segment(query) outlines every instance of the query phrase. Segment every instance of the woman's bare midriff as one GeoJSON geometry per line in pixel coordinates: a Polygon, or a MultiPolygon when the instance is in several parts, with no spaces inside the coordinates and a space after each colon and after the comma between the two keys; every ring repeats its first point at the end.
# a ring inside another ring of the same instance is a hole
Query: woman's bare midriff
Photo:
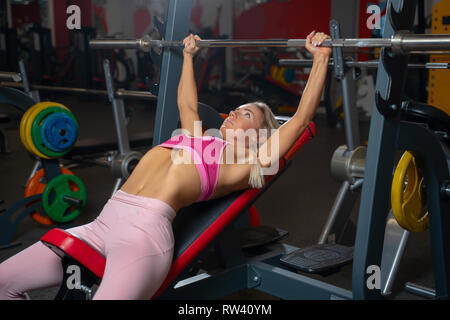
{"type": "MultiPolygon", "coordinates": [[[[172,152],[178,152],[181,157],[183,157],[183,153],[188,151],[170,149],[162,147],[155,147],[147,152],[136,167],[131,175],[121,189],[123,191],[130,194],[162,200],[171,206],[176,212],[183,207],[191,205],[199,198],[201,190],[201,184],[199,175],[196,166],[192,160],[190,164],[175,164],[172,160],[172,152]]],[[[214,193],[212,198],[220,197],[236,190],[244,189],[247,187],[248,175],[250,171],[250,166],[246,165],[228,164],[221,164],[219,171],[219,179],[214,193]]]]}

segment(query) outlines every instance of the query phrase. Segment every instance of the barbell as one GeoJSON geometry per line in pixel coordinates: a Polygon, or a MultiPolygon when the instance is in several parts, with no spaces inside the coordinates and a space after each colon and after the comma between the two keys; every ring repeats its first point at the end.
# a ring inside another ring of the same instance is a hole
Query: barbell
{"type": "Polygon", "coordinates": [[[18,82],[22,81],[22,77],[20,73],[10,72],[0,72],[0,80],[4,80],[18,82]]]}
{"type": "MultiPolygon", "coordinates": [[[[400,32],[394,35],[390,38],[360,38],[325,39],[321,46],[326,47],[361,48],[375,48],[388,47],[392,49],[394,53],[404,54],[412,51],[416,52],[427,51],[443,51],[450,50],[450,34],[416,34],[400,32]]],[[[183,41],[175,40],[156,40],[147,35],[139,39],[94,39],[89,42],[91,48],[96,49],[135,49],[147,51],[153,48],[158,49],[170,47],[184,47],[183,41]]],[[[196,40],[196,45],[201,48],[224,47],[305,47],[307,39],[267,39],[263,40],[225,39],[217,39],[215,40],[196,40]]]]}
{"type": "MultiPolygon", "coordinates": [[[[310,59],[279,59],[278,65],[282,67],[312,67],[314,61],[310,59]]],[[[430,63],[408,63],[408,69],[450,69],[450,63],[436,63],[432,62],[430,63]]],[[[353,68],[378,68],[379,64],[379,60],[371,61],[361,61],[345,60],[344,63],[346,67],[353,68]]],[[[334,60],[330,58],[329,67],[334,67],[334,60]]]]}

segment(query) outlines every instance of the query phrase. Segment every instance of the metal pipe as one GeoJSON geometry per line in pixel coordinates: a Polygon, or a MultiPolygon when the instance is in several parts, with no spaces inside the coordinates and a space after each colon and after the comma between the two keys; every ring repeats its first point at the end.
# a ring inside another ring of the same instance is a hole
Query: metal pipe
{"type": "Polygon", "coordinates": [[[387,216],[381,263],[381,294],[386,296],[391,294],[395,279],[396,279],[399,268],[408,240],[410,233],[399,226],[393,215],[392,208],[387,216]]]}
{"type": "Polygon", "coordinates": [[[81,199],[66,195],[64,195],[63,198],[64,202],[65,202],[71,205],[77,206],[81,206],[83,204],[83,200],[81,199]]]}
{"type": "Polygon", "coordinates": [[[303,40],[273,39],[261,40],[242,40],[225,39],[221,40],[201,40],[196,42],[199,47],[294,47],[298,46],[304,47],[307,41],[303,40]]]}
{"type": "Polygon", "coordinates": [[[435,290],[419,285],[409,282],[408,281],[405,285],[405,290],[412,293],[428,298],[432,299],[436,297],[436,295],[435,290]]]}
{"type": "Polygon", "coordinates": [[[122,178],[117,178],[114,184],[113,191],[112,190],[111,196],[113,196],[120,188],[123,182],[124,182],[122,178]]]}
{"type": "Polygon", "coordinates": [[[401,53],[406,53],[412,51],[435,51],[450,50],[450,34],[410,34],[396,33],[392,38],[392,48],[394,52],[401,53]]]}
{"type": "Polygon", "coordinates": [[[450,198],[450,182],[448,181],[444,183],[441,188],[441,192],[440,192],[442,197],[445,198],[450,198]]]}
{"type": "Polygon", "coordinates": [[[122,89],[118,89],[116,92],[116,97],[121,98],[136,99],[149,100],[153,101],[157,99],[157,96],[149,92],[143,91],[135,91],[122,89]]]}
{"type": "MultiPolygon", "coordinates": [[[[323,244],[331,242],[336,242],[336,235],[332,233],[336,226],[336,221],[339,220],[341,209],[344,205],[344,203],[348,197],[350,184],[348,181],[344,181],[341,185],[340,189],[333,204],[333,205],[324,227],[319,237],[318,244],[323,244]]],[[[350,217],[350,212],[348,212],[348,216],[346,218],[350,217]]]]}
{"type": "MultiPolygon", "coordinates": [[[[35,90],[56,92],[69,93],[80,94],[93,95],[104,96],[108,96],[108,92],[105,90],[90,89],[80,88],[64,87],[52,86],[38,85],[34,85],[31,87],[35,90]]],[[[118,89],[115,94],[116,98],[130,99],[155,100],[157,99],[157,96],[149,92],[141,91],[135,91],[122,89],[118,89]]],[[[24,85],[21,83],[10,82],[4,81],[6,82],[0,82],[0,86],[12,87],[17,88],[23,89],[24,85]]]]}
{"type": "Polygon", "coordinates": [[[29,86],[29,83],[27,74],[25,64],[23,59],[20,59],[19,62],[19,69],[21,73],[22,83],[23,81],[25,92],[28,93],[31,91],[31,90],[29,86]]]}
{"type": "Polygon", "coordinates": [[[103,63],[103,66],[105,77],[108,94],[108,97],[112,105],[114,118],[119,150],[120,154],[123,155],[130,151],[130,145],[129,141],[126,121],[125,108],[123,100],[119,99],[115,99],[115,92],[114,85],[111,73],[110,64],[109,60],[105,59],[103,63]]]}
{"type": "Polygon", "coordinates": [[[350,190],[353,191],[354,191],[363,185],[364,179],[358,179],[354,184],[350,185],[350,190]]]}
{"type": "MultiPolygon", "coordinates": [[[[35,90],[45,91],[58,92],[66,93],[85,94],[96,95],[107,96],[107,94],[106,90],[87,89],[83,88],[62,87],[54,86],[38,85],[34,85],[31,87],[35,90]]],[[[24,85],[22,83],[4,82],[0,82],[0,85],[3,86],[19,88],[24,88],[24,85]]]]}
{"type": "Polygon", "coordinates": [[[425,55],[450,55],[450,51],[449,50],[437,51],[426,51],[428,50],[421,51],[417,51],[413,50],[409,52],[409,54],[418,55],[418,54],[425,55]]]}
{"type": "MultiPolygon", "coordinates": [[[[356,98],[354,92],[354,81],[350,80],[350,75],[346,72],[344,62],[342,48],[337,47],[333,47],[333,55],[335,76],[341,83],[344,118],[344,126],[346,137],[347,146],[349,151],[353,151],[358,146],[360,141],[358,116],[356,107],[356,98]]],[[[335,20],[330,20],[330,34],[333,40],[340,39],[340,27],[339,22],[335,20]]]]}
{"type": "MultiPolygon", "coordinates": [[[[96,158],[98,159],[93,159],[78,157],[74,157],[71,159],[75,161],[78,163],[83,162],[83,163],[95,165],[107,168],[111,168],[111,161],[104,159],[96,158]]],[[[65,167],[68,169],[70,168],[66,165],[65,167]]]]}
{"type": "Polygon", "coordinates": [[[92,49],[139,49],[144,50],[150,46],[149,40],[151,39],[147,36],[140,39],[96,39],[90,40],[89,44],[92,49]]]}
{"type": "MultiPolygon", "coordinates": [[[[450,35],[440,34],[413,34],[397,33],[391,38],[378,38],[328,39],[323,42],[322,46],[327,47],[344,47],[369,48],[392,47],[394,51],[401,53],[406,53],[412,51],[435,51],[450,50],[450,35]]],[[[153,40],[146,36],[140,39],[95,39],[90,41],[91,48],[96,49],[135,49],[148,50],[152,47],[158,48],[171,47],[180,47],[184,46],[182,41],[172,40],[153,40]]],[[[306,39],[265,39],[261,40],[249,39],[223,39],[217,40],[199,40],[196,42],[198,47],[304,47],[306,43],[306,39]]]]}
{"type": "Polygon", "coordinates": [[[341,81],[342,95],[343,99],[344,125],[345,132],[348,149],[351,151],[355,150],[360,144],[359,123],[358,115],[356,106],[355,89],[355,85],[350,78],[350,74],[345,73],[341,81]]]}
{"type": "MultiPolygon", "coordinates": [[[[306,44],[306,39],[264,39],[260,40],[256,39],[213,39],[211,40],[197,40],[196,45],[201,48],[210,47],[304,47],[306,44]]],[[[184,47],[183,41],[171,40],[152,40],[147,38],[133,40],[127,39],[97,39],[89,41],[91,48],[96,49],[119,49],[117,48],[147,50],[151,47],[156,47],[160,48],[169,47],[184,47]]],[[[391,39],[375,38],[369,38],[367,39],[328,39],[323,42],[322,46],[327,47],[382,47],[391,45],[391,39]]]]}
{"type": "Polygon", "coordinates": [[[41,160],[39,159],[37,160],[36,160],[32,170],[24,186],[25,188],[29,182],[36,173],[42,166],[41,164],[41,160]]]}
{"type": "MultiPolygon", "coordinates": [[[[196,45],[201,48],[218,47],[287,47],[304,46],[305,44],[304,42],[302,46],[300,42],[293,42],[294,40],[281,39],[257,40],[244,40],[224,39],[219,40],[200,40],[196,41],[196,45]]],[[[155,40],[151,40],[151,44],[160,47],[180,47],[184,46],[183,41],[173,41],[155,40]]]]}
{"type": "Polygon", "coordinates": [[[15,82],[20,82],[22,79],[22,77],[20,73],[10,72],[0,72],[0,80],[6,80],[11,81],[11,80],[15,82]]]}
{"type": "Polygon", "coordinates": [[[30,85],[30,83],[27,74],[25,64],[23,59],[19,59],[19,68],[22,78],[23,87],[25,92],[37,103],[41,101],[39,93],[37,90],[31,90],[30,85]]]}
{"type": "MultiPolygon", "coordinates": [[[[310,59],[280,59],[277,65],[284,67],[312,67],[314,61],[310,59]]],[[[407,68],[414,69],[450,69],[450,63],[427,63],[423,64],[419,63],[410,63],[407,68]]],[[[379,64],[379,60],[365,61],[359,61],[345,60],[344,62],[346,67],[353,68],[353,67],[362,68],[378,68],[379,64]]],[[[329,67],[334,67],[334,61],[330,58],[329,67]]]]}

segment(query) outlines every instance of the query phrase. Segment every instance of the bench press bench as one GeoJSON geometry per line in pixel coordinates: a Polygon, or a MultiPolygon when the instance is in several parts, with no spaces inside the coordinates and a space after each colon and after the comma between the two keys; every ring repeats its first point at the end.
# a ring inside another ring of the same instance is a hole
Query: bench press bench
{"type": "MultiPolygon", "coordinates": [[[[279,170],[276,175],[267,176],[265,186],[261,189],[249,189],[232,193],[224,197],[194,204],[179,211],[173,222],[173,229],[175,241],[173,264],[165,280],[153,298],[173,298],[172,291],[176,291],[175,286],[184,277],[189,267],[195,263],[195,259],[235,221],[247,211],[257,199],[288,167],[293,156],[315,135],[316,129],[314,123],[311,123],[287,154],[280,161],[279,170]]],[[[78,299],[89,298],[93,295],[89,288],[94,284],[100,284],[106,261],[105,257],[81,239],[61,229],[53,229],[41,238],[42,242],[62,258],[64,278],[56,299],[78,299]],[[83,274],[81,288],[69,290],[66,284],[66,280],[69,275],[66,271],[70,265],[78,265],[83,274]]],[[[239,256],[240,247],[226,249],[231,256],[236,255],[235,261],[225,262],[225,267],[232,267],[242,262],[239,256]]]]}

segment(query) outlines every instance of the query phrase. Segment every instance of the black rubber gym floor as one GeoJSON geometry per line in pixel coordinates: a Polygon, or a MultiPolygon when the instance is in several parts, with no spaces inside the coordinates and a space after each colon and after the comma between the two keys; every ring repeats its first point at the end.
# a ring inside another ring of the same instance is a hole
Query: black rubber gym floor
{"type": "MultiPolygon", "coordinates": [[[[283,241],[297,247],[311,246],[317,242],[340,185],[330,174],[330,160],[335,149],[340,145],[345,143],[344,128],[328,128],[322,115],[318,114],[315,120],[317,127],[317,136],[295,156],[287,174],[282,175],[277,181],[255,204],[263,224],[287,230],[290,234],[283,241]]],[[[411,234],[398,273],[390,299],[423,299],[403,290],[404,284],[410,282],[434,288],[429,232],[419,234],[411,234]]],[[[0,199],[5,201],[0,207],[6,209],[23,198],[24,186],[35,161],[26,152],[20,141],[18,127],[6,130],[11,154],[0,154],[0,199]]],[[[42,100],[53,100],[64,104],[72,110],[80,125],[79,139],[90,139],[94,137],[113,137],[115,132],[111,107],[107,100],[58,95],[47,96],[41,93],[42,100]]],[[[114,181],[110,169],[98,166],[81,166],[70,169],[83,180],[88,192],[87,205],[81,216],[74,221],[74,226],[85,224],[93,220],[111,195],[114,181]]],[[[39,225],[30,218],[26,218],[20,226],[15,235],[15,241],[21,242],[20,246],[0,251],[0,262],[2,262],[40,239],[42,235],[52,228],[39,225]]],[[[127,106],[133,109],[129,124],[129,132],[153,132],[156,104],[147,102],[128,101],[127,106]]],[[[341,272],[327,277],[311,276],[351,290],[351,264],[342,268],[341,272]]],[[[271,296],[249,288],[226,297],[223,299],[278,299],[271,296]]],[[[30,292],[31,299],[53,299],[58,288],[49,288],[30,292]]],[[[360,123],[362,141],[366,141],[368,136],[369,122],[360,123]]],[[[8,106],[0,105],[0,113],[15,113],[14,109],[8,106]]],[[[359,205],[357,202],[351,219],[356,222],[359,205]]]]}

